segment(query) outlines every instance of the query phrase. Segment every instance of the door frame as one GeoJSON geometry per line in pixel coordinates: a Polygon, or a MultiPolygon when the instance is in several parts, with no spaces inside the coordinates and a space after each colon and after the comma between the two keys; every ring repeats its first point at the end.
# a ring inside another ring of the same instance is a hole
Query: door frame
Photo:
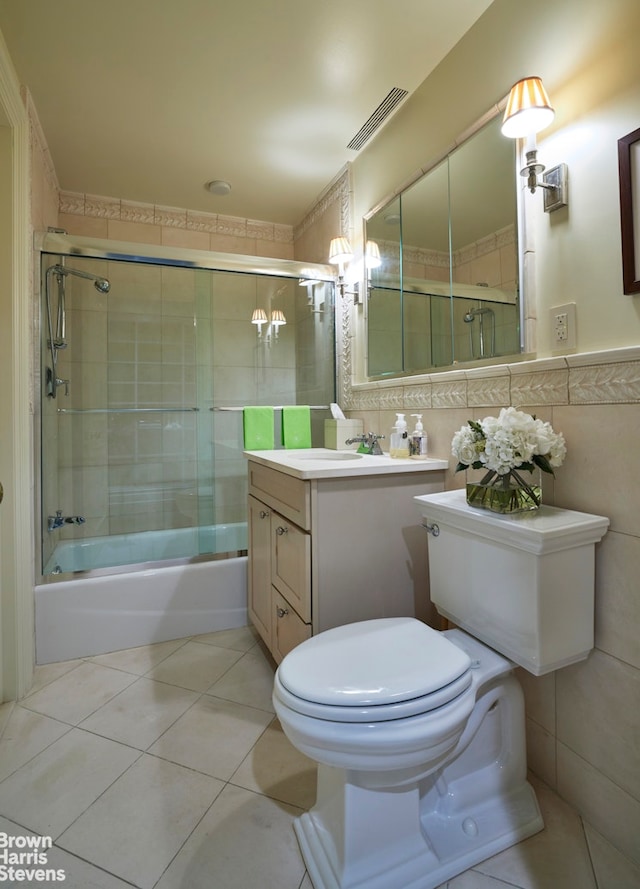
{"type": "Polygon", "coordinates": [[[0,353],[0,431],[0,479],[4,488],[4,498],[0,508],[0,701],[18,700],[27,693],[32,682],[35,654],[34,625],[34,519],[31,405],[32,378],[31,343],[31,307],[32,303],[31,262],[29,119],[20,92],[20,85],[3,38],[0,32],[0,126],[5,130],[0,150],[3,170],[0,192],[3,196],[0,208],[0,237],[3,242],[0,269],[0,315],[4,328],[0,353]]]}

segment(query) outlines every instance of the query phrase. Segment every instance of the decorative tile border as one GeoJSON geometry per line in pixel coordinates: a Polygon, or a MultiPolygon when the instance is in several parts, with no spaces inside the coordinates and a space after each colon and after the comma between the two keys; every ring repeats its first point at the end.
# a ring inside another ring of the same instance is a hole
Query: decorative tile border
{"type": "Polygon", "coordinates": [[[58,208],[60,213],[147,224],[215,234],[230,235],[280,243],[292,244],[294,239],[293,227],[260,220],[250,220],[238,217],[190,211],[186,209],[122,200],[110,197],[63,191],[59,191],[59,199],[58,208]]]}
{"type": "MultiPolygon", "coordinates": [[[[491,407],[509,405],[528,408],[537,406],[640,403],[640,347],[626,347],[621,349],[577,355],[525,361],[512,364],[407,377],[392,382],[402,382],[402,398],[398,397],[399,389],[389,381],[367,383],[345,388],[345,404],[352,410],[383,410],[391,407],[400,409],[413,407],[458,408],[491,407]]],[[[351,367],[342,368],[345,379],[349,379],[351,367]]]]}

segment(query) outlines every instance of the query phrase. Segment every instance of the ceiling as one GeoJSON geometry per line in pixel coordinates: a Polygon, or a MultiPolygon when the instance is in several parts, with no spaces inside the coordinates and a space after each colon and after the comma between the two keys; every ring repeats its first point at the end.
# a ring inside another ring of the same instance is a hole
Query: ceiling
{"type": "Polygon", "coordinates": [[[155,204],[296,225],[346,163],[358,157],[347,145],[394,86],[412,93],[487,8],[492,0],[241,0],[0,0],[0,27],[21,82],[30,89],[62,189],[155,204]],[[204,186],[212,179],[227,180],[233,188],[227,196],[213,196],[204,186]]]}

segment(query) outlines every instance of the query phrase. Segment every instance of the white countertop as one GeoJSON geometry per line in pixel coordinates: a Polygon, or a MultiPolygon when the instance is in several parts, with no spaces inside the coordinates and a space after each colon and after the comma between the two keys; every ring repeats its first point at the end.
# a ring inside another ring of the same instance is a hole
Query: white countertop
{"type": "Polygon", "coordinates": [[[354,451],[341,451],[324,448],[312,448],[308,449],[288,449],[244,451],[244,455],[250,460],[301,479],[340,478],[375,475],[386,475],[427,472],[448,469],[448,460],[427,457],[425,460],[389,458],[388,454],[379,455],[359,454],[354,451]]]}

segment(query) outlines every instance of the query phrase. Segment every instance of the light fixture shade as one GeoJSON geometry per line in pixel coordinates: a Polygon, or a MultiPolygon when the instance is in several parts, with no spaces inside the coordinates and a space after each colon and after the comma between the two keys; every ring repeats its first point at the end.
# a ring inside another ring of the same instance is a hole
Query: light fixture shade
{"type": "Polygon", "coordinates": [[[510,138],[522,138],[539,132],[551,123],[554,117],[555,113],[540,77],[529,77],[518,81],[512,88],[509,95],[501,129],[502,134],[510,138]]]}
{"type": "Polygon", "coordinates": [[[372,240],[368,240],[366,243],[365,254],[365,264],[367,269],[372,269],[379,268],[382,263],[378,243],[372,240]]]}
{"type": "Polygon", "coordinates": [[[337,265],[342,265],[351,261],[353,254],[348,239],[341,237],[331,239],[330,245],[329,258],[329,263],[337,265]]]}
{"type": "Polygon", "coordinates": [[[263,324],[268,322],[268,318],[264,309],[256,308],[253,312],[251,320],[251,323],[255,324],[259,327],[263,324]]]}
{"type": "Polygon", "coordinates": [[[278,309],[273,309],[271,316],[271,322],[275,328],[286,324],[286,318],[282,310],[278,309]]]}

